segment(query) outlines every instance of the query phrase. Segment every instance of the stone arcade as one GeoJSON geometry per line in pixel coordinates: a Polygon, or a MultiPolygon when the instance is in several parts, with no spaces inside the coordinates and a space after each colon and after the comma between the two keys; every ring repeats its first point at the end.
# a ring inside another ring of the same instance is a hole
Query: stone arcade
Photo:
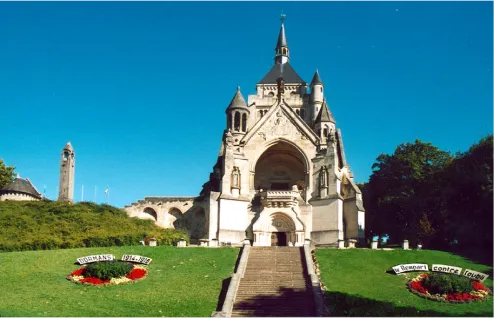
{"type": "Polygon", "coordinates": [[[290,65],[290,53],[282,21],[275,52],[274,65],[268,73],[256,84],[256,95],[249,95],[246,103],[239,87],[226,110],[226,125],[217,161],[199,196],[195,197],[147,197],[125,208],[129,216],[152,219],[160,226],[167,228],[179,228],[189,233],[192,242],[199,242],[211,246],[222,244],[240,244],[247,237],[254,246],[301,245],[309,238],[316,246],[327,246],[342,247],[345,240],[352,242],[364,239],[364,210],[360,191],[354,182],[352,173],[345,157],[341,134],[324,98],[324,86],[317,69],[309,86],[290,65]]]}

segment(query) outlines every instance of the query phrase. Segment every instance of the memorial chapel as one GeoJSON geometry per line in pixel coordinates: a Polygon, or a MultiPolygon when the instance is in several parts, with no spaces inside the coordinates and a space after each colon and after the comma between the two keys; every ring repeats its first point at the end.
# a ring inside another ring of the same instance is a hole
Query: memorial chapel
{"type": "Polygon", "coordinates": [[[225,111],[225,127],[217,161],[199,196],[195,197],[147,197],[124,208],[130,216],[153,220],[161,227],[182,229],[188,233],[192,242],[207,246],[238,245],[248,238],[253,246],[302,246],[307,238],[316,246],[327,246],[342,247],[349,242],[362,241],[364,237],[364,210],[361,193],[354,181],[353,175],[345,157],[342,134],[325,100],[324,84],[317,70],[309,84],[302,79],[291,65],[291,56],[283,20],[276,44],[273,66],[256,85],[256,94],[248,96],[246,101],[239,87],[225,111]]]}

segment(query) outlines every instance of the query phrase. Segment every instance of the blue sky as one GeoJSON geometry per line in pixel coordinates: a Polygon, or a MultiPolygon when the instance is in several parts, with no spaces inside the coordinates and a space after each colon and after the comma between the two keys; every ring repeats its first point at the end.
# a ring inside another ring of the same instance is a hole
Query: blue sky
{"type": "Polygon", "coordinates": [[[317,67],[325,86],[325,96],[342,134],[347,158],[357,182],[368,181],[375,158],[382,153],[392,153],[398,144],[420,139],[452,153],[467,150],[469,146],[493,131],[493,2],[386,2],[0,2],[0,106],[2,115],[0,157],[24,177],[28,177],[42,193],[45,185],[47,198],[57,199],[60,152],[67,141],[71,141],[76,152],[75,200],[79,202],[84,184],[84,200],[95,200],[94,189],[97,185],[96,202],[105,202],[104,189],[110,187],[110,204],[122,207],[146,196],[193,196],[199,193],[216,161],[226,120],[224,112],[239,85],[245,97],[255,92],[255,85],[272,67],[281,9],[287,14],[286,29],[292,65],[305,81],[309,83],[317,67]]]}

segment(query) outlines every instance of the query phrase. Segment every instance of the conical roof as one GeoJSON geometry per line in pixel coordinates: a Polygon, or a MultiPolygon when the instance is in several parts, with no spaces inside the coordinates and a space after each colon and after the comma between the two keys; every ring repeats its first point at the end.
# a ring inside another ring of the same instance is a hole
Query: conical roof
{"type": "Polygon", "coordinates": [[[0,188],[0,192],[6,193],[7,192],[21,193],[30,195],[35,197],[39,199],[42,197],[41,195],[35,188],[28,179],[23,179],[18,176],[14,179],[14,180],[1,189],[0,188]]]}
{"type": "Polygon", "coordinates": [[[240,91],[240,87],[237,87],[237,91],[230,103],[228,107],[227,106],[227,111],[233,109],[245,109],[248,111],[249,111],[248,107],[243,96],[242,95],[240,91]]]}
{"type": "Polygon", "coordinates": [[[70,140],[64,147],[63,149],[66,150],[74,151],[74,150],[70,142],[70,140]]]}
{"type": "Polygon", "coordinates": [[[317,69],[314,75],[310,85],[312,86],[315,85],[323,85],[323,83],[318,72],[318,71],[317,69]]]}
{"type": "Polygon", "coordinates": [[[287,47],[287,41],[285,32],[284,23],[282,23],[281,26],[280,30],[276,47],[276,49],[283,47],[287,47]]]}
{"type": "Polygon", "coordinates": [[[325,98],[322,106],[320,110],[318,115],[315,120],[315,123],[322,122],[329,122],[336,123],[333,116],[329,110],[325,98]]]}

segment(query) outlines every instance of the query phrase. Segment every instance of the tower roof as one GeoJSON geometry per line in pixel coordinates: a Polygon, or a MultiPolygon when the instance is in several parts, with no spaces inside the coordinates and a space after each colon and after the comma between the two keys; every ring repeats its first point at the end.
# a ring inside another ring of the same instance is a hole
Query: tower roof
{"type": "Polygon", "coordinates": [[[70,141],[64,146],[63,150],[67,150],[74,151],[74,150],[70,142],[70,141]]]}
{"type": "Polygon", "coordinates": [[[329,122],[336,123],[333,116],[329,110],[328,106],[325,99],[324,100],[324,101],[318,115],[317,116],[315,120],[316,124],[318,122],[329,122]]]}
{"type": "Polygon", "coordinates": [[[316,70],[316,71],[314,75],[310,85],[312,86],[315,85],[323,85],[323,83],[321,79],[317,69],[316,70]]]}
{"type": "Polygon", "coordinates": [[[42,196],[35,188],[27,178],[23,179],[18,176],[14,179],[14,180],[1,189],[0,188],[0,192],[6,193],[7,192],[21,193],[30,195],[40,199],[42,196]]]}
{"type": "Polygon", "coordinates": [[[287,62],[283,64],[275,63],[271,69],[261,80],[258,84],[277,84],[277,79],[281,77],[283,78],[286,84],[307,84],[296,72],[290,64],[287,62]]]}
{"type": "Polygon", "coordinates": [[[280,30],[276,47],[276,49],[283,47],[288,47],[287,42],[284,25],[283,20],[282,21],[282,22],[280,30]]]}
{"type": "Polygon", "coordinates": [[[234,96],[229,105],[227,108],[227,110],[241,108],[248,110],[248,107],[243,96],[242,95],[240,91],[240,87],[237,87],[237,91],[234,96]]]}

